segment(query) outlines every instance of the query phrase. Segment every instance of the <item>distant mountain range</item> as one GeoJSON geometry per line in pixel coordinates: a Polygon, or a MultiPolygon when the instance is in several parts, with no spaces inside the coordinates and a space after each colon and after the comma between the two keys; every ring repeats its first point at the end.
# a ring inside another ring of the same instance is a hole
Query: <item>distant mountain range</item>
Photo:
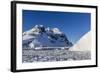
{"type": "MultiPolygon", "coordinates": [[[[45,27],[42,25],[37,25],[35,26],[31,29],[27,31],[23,32],[22,36],[23,40],[22,39],[23,43],[23,50],[24,48],[27,49],[25,48],[35,49],[36,47],[71,47],[73,45],[72,42],[69,41],[66,35],[57,28],[53,28],[45,27]]],[[[43,48],[39,48],[41,49],[43,48]]]]}

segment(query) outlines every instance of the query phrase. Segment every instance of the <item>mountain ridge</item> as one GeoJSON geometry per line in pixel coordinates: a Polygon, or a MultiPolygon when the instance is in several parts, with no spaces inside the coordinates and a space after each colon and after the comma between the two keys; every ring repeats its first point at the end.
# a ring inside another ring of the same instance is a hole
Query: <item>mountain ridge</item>
{"type": "Polygon", "coordinates": [[[23,40],[23,48],[30,48],[35,49],[35,47],[71,47],[73,45],[68,39],[64,33],[62,32],[57,28],[51,28],[47,27],[47,28],[42,25],[35,25],[33,28],[27,31],[23,32],[23,36],[22,34],[23,40]]]}

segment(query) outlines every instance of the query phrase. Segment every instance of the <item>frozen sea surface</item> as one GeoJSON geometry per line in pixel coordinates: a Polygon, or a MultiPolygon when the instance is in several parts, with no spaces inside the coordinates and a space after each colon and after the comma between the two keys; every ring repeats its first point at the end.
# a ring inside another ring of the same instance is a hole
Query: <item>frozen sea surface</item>
{"type": "Polygon", "coordinates": [[[65,49],[62,49],[58,50],[59,49],[53,50],[39,50],[27,49],[23,49],[22,52],[22,61],[23,63],[34,62],[46,62],[61,61],[76,60],[87,60],[91,59],[91,52],[89,51],[69,51],[65,49]]]}

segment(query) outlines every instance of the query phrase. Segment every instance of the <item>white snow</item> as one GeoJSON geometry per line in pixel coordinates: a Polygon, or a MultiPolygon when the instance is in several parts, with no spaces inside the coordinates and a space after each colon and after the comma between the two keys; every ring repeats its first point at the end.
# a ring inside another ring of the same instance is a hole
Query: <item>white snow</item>
{"type": "Polygon", "coordinates": [[[49,31],[50,31],[50,28],[48,27],[44,30],[49,31]]]}
{"type": "Polygon", "coordinates": [[[69,49],[69,50],[74,51],[91,51],[91,32],[89,32],[85,34],[74,46],[69,49]]]}
{"type": "Polygon", "coordinates": [[[62,33],[58,28],[54,28],[52,29],[55,34],[62,34],[62,33]]]}

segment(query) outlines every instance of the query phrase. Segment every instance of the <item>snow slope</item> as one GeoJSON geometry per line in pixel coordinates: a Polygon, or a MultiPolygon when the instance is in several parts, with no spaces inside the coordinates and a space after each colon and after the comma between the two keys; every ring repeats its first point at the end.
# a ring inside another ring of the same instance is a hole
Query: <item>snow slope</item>
{"type": "Polygon", "coordinates": [[[91,32],[89,32],[85,34],[74,46],[69,49],[72,51],[91,51],[91,32]]]}

